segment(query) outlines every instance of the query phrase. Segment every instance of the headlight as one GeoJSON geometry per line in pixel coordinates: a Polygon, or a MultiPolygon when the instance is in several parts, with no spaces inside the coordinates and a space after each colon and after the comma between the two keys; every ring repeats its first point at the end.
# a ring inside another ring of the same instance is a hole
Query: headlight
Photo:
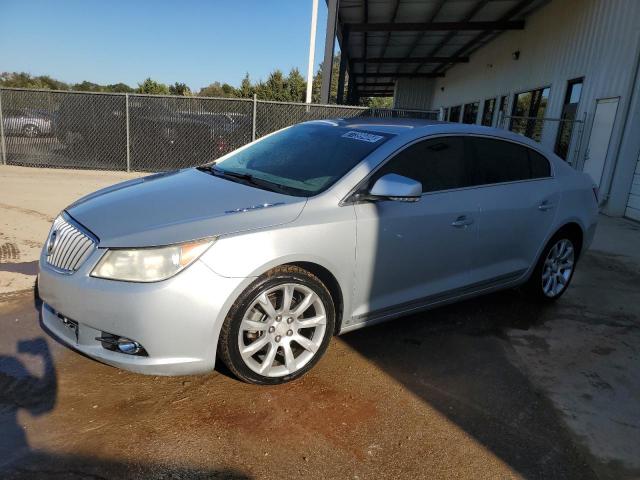
{"type": "Polygon", "coordinates": [[[176,274],[191,264],[198,258],[215,242],[214,238],[186,243],[163,247],[128,249],[116,249],[108,250],[93,270],[91,276],[107,279],[137,282],[153,282],[166,279],[176,274]]]}

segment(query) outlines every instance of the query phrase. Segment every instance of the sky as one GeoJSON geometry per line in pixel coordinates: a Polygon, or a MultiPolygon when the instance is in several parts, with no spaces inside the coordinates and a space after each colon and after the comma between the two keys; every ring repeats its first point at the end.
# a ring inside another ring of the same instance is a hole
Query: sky
{"type": "MultiPolygon", "coordinates": [[[[253,81],[264,79],[276,68],[288,73],[291,68],[298,67],[305,78],[307,69],[312,0],[82,0],[0,0],[0,72],[22,71],[37,75],[48,75],[68,83],[76,83],[85,80],[101,84],[124,82],[134,87],[148,77],[164,83],[184,82],[194,91],[215,81],[238,86],[247,71],[253,81]]],[[[319,1],[318,23],[314,72],[322,60],[327,13],[326,2],[319,1]]]]}

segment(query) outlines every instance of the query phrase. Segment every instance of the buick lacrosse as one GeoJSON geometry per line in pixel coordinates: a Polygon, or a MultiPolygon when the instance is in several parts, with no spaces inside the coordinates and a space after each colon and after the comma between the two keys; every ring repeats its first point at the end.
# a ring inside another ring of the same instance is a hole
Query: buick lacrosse
{"type": "Polygon", "coordinates": [[[413,120],[355,118],[306,122],[281,130],[230,153],[208,165],[131,180],[90,194],[66,208],[55,220],[40,258],[39,292],[43,301],[42,318],[45,328],[73,348],[104,363],[141,373],[175,375],[211,371],[218,357],[239,379],[258,384],[278,384],[302,376],[322,357],[332,336],[429,308],[502,289],[520,286],[537,301],[556,301],[568,288],[578,260],[594,237],[598,206],[592,180],[531,140],[508,132],[477,126],[413,120]]]}

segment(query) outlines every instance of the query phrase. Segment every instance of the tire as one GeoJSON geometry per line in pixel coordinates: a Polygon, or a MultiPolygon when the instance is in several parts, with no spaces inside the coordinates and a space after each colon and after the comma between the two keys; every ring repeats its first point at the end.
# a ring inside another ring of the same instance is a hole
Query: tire
{"type": "Polygon", "coordinates": [[[554,235],[545,247],[525,287],[526,292],[535,300],[542,302],[553,302],[560,298],[569,286],[574,274],[579,252],[579,247],[574,237],[567,233],[560,231],[554,235]]]}
{"type": "Polygon", "coordinates": [[[335,325],[335,307],[328,289],[314,274],[296,266],[288,265],[275,268],[261,276],[244,291],[231,308],[221,330],[218,346],[218,355],[235,376],[246,382],[261,385],[273,385],[288,382],[300,377],[310,370],[324,354],[333,334],[335,325]]]}
{"type": "Polygon", "coordinates": [[[40,130],[36,125],[32,124],[27,124],[22,127],[22,134],[27,137],[31,138],[35,138],[40,136],[41,135],[41,131],[40,130]]]}

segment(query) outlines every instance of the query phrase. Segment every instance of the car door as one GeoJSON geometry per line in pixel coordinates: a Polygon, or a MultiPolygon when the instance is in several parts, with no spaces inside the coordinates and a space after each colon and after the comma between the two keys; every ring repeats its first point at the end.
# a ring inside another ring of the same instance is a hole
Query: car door
{"type": "Polygon", "coordinates": [[[472,282],[476,284],[486,284],[507,282],[521,277],[535,261],[539,251],[550,232],[559,198],[556,182],[552,176],[549,161],[537,152],[521,144],[496,138],[468,137],[474,157],[474,181],[479,192],[478,237],[473,263],[472,282]]]}
{"type": "Polygon", "coordinates": [[[473,189],[467,189],[470,178],[469,159],[463,137],[447,136],[417,142],[397,154],[372,175],[364,190],[370,189],[378,178],[386,174],[394,173],[423,182],[423,195],[418,202],[387,201],[361,202],[355,204],[357,232],[356,262],[353,323],[373,321],[406,312],[454,293],[467,285],[477,231],[477,200],[473,189]]]}

